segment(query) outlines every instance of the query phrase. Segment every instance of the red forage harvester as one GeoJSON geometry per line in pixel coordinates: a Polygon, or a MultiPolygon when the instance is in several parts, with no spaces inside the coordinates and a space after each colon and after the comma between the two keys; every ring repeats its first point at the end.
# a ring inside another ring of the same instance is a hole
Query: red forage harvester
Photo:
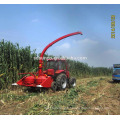
{"type": "Polygon", "coordinates": [[[71,87],[75,87],[76,83],[76,79],[74,77],[70,77],[69,74],[68,65],[65,59],[48,59],[45,67],[46,70],[43,71],[43,58],[44,54],[49,47],[50,47],[57,42],[61,40],[70,36],[76,35],[79,34],[83,35],[82,34],[82,32],[73,32],[75,33],[71,33],[63,36],[55,40],[46,46],[42,52],[40,56],[39,64],[39,68],[38,72],[34,73],[19,73],[22,74],[28,74],[31,76],[25,76],[17,82],[12,84],[13,85],[17,85],[29,87],[37,87],[52,88],[53,92],[54,91],[58,90],[56,89],[63,90],[68,86],[71,87]]]}

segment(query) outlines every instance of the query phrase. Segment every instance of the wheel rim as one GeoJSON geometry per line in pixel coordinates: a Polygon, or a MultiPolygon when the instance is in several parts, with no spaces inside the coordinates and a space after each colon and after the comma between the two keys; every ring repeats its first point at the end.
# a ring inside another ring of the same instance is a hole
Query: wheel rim
{"type": "Polygon", "coordinates": [[[74,87],[76,86],[76,82],[74,81],[75,82],[71,85],[74,87]]]}
{"type": "Polygon", "coordinates": [[[56,89],[56,84],[54,82],[53,88],[56,89]]]}
{"type": "Polygon", "coordinates": [[[65,89],[67,84],[65,77],[64,79],[63,77],[61,81],[63,82],[61,82],[62,84],[62,88],[65,89]]]}
{"type": "Polygon", "coordinates": [[[75,79],[71,82],[71,86],[74,87],[76,86],[76,80],[75,79]]]}

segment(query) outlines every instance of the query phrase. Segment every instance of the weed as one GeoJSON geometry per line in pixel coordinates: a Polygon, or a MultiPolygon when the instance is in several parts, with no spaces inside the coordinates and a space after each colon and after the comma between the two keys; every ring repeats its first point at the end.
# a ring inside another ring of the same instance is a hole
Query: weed
{"type": "Polygon", "coordinates": [[[90,87],[94,87],[97,86],[99,81],[94,81],[96,80],[92,81],[91,81],[86,84],[90,87]]]}
{"type": "Polygon", "coordinates": [[[99,80],[104,80],[106,79],[101,77],[99,80]]]}
{"type": "Polygon", "coordinates": [[[10,94],[4,94],[0,95],[0,99],[4,99],[6,102],[9,101],[24,101],[24,100],[36,95],[35,93],[31,93],[31,94],[22,95],[10,94]]]}

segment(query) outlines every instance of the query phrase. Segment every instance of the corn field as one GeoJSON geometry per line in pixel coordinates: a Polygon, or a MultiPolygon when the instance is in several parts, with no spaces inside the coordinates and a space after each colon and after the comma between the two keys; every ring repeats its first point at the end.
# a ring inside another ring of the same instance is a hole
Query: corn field
{"type": "MultiPolygon", "coordinates": [[[[19,76],[18,73],[31,72],[36,72],[38,69],[38,60],[34,60],[34,57],[39,57],[39,56],[36,52],[35,54],[35,50],[31,51],[30,46],[26,46],[25,48],[21,47],[20,48],[18,43],[14,44],[9,41],[1,40],[0,43],[0,89],[2,89],[6,88],[13,83],[19,80],[22,76],[19,76]]],[[[84,63],[82,63],[78,61],[68,60],[68,64],[70,64],[69,70],[71,75],[73,76],[80,77],[84,77],[106,75],[111,75],[112,71],[112,68],[98,67],[91,67],[84,63]]],[[[47,54],[46,56],[48,56],[47,54]]]]}
{"type": "Polygon", "coordinates": [[[88,66],[88,64],[87,63],[83,63],[78,61],[68,60],[68,62],[70,65],[69,70],[71,74],[72,75],[78,78],[92,77],[93,75],[93,77],[100,76],[108,76],[112,74],[112,68],[110,67],[111,68],[103,67],[92,67],[88,66]]]}
{"type": "Polygon", "coordinates": [[[37,61],[36,61],[32,58],[37,56],[37,55],[34,50],[33,53],[31,53],[30,48],[30,46],[28,46],[24,48],[20,48],[19,45],[20,44],[15,44],[15,45],[12,43],[8,41],[6,43],[3,39],[0,43],[0,89],[3,88],[5,88],[12,83],[17,81],[20,77],[18,74],[19,73],[28,72],[32,70],[33,72],[36,68],[35,69],[36,65],[38,65],[37,61]]]}

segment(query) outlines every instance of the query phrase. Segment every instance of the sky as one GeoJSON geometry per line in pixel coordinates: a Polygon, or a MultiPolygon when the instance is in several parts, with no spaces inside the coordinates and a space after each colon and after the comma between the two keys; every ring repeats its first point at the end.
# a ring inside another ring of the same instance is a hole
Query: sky
{"type": "Polygon", "coordinates": [[[89,66],[100,67],[110,67],[114,64],[120,64],[120,9],[120,5],[95,4],[94,5],[90,4],[37,4],[29,5],[31,4],[6,5],[0,4],[0,40],[5,39],[6,41],[10,41],[14,43],[19,43],[21,47],[31,46],[32,52],[35,48],[37,53],[41,53],[44,47],[54,40],[62,36],[73,32],[80,31],[84,34],[82,35],[75,35],[58,42],[48,49],[46,53],[51,55],[60,56],[58,55],[69,57],[87,57],[87,60],[79,60],[82,62],[86,62],[89,66]],[[115,39],[111,39],[111,15],[115,15],[115,39]]]}

